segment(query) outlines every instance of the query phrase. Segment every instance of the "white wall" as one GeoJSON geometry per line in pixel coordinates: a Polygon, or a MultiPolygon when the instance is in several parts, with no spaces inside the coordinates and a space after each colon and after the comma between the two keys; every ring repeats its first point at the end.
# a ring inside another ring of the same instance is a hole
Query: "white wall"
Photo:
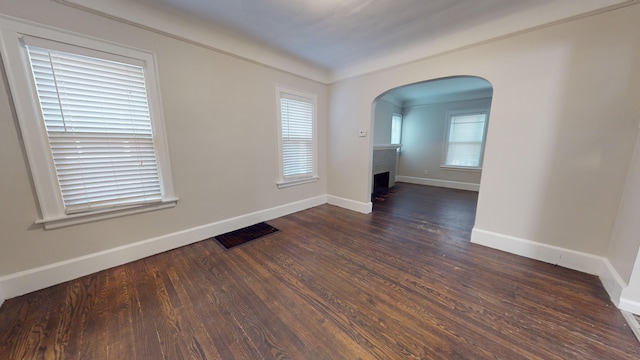
{"type": "Polygon", "coordinates": [[[638,137],[634,154],[620,205],[619,213],[614,226],[608,250],[607,256],[609,260],[618,273],[627,284],[629,282],[638,253],[640,246],[640,222],[638,216],[640,213],[640,137],[638,137]]]}
{"type": "Polygon", "coordinates": [[[635,149],[619,209],[618,216],[614,225],[607,257],[613,269],[613,276],[608,281],[614,290],[612,298],[620,308],[640,315],[640,235],[640,223],[637,218],[640,213],[640,136],[638,136],[635,149]]]}
{"type": "MultiPolygon", "coordinates": [[[[59,269],[81,259],[91,270],[91,254],[109,254],[118,261],[147,255],[144,251],[136,253],[129,248],[152,240],[162,241],[161,250],[215,235],[209,225],[232,219],[236,225],[242,223],[236,218],[259,212],[252,219],[267,215],[264,211],[278,209],[268,214],[282,213],[290,203],[300,208],[310,198],[316,203],[326,197],[326,156],[328,89],[326,85],[224,54],[78,10],[50,1],[25,0],[18,2],[1,2],[0,13],[17,17],[123,44],[156,52],[174,184],[179,201],[175,208],[123,217],[53,230],[44,230],[33,223],[39,216],[37,203],[21,141],[18,123],[13,113],[5,80],[0,88],[0,176],[0,287],[3,283],[6,297],[16,296],[16,287],[24,277],[52,274],[51,267],[59,269]],[[276,105],[275,84],[283,85],[318,94],[318,124],[319,182],[281,189],[276,188],[277,172],[276,105]]],[[[106,261],[102,266],[114,265],[106,261]]]]}
{"type": "MultiPolygon", "coordinates": [[[[600,257],[606,255],[635,139],[639,112],[637,98],[628,94],[640,93],[640,64],[640,39],[632,30],[640,17],[640,5],[632,6],[536,30],[336,83],[331,86],[331,104],[329,130],[329,194],[359,201],[365,201],[370,180],[369,158],[372,141],[357,137],[358,129],[370,129],[372,118],[372,101],[381,93],[402,85],[448,76],[471,75],[485,78],[493,85],[494,91],[475,228],[501,237],[501,241],[520,239],[582,254],[600,257]]],[[[535,245],[524,250],[526,256],[537,257],[535,245]]]]}
{"type": "Polygon", "coordinates": [[[620,301],[616,302],[614,297],[614,301],[619,308],[633,313],[640,316],[640,254],[639,252],[629,281],[628,286],[623,288],[620,295],[620,301]]]}
{"type": "Polygon", "coordinates": [[[453,111],[473,110],[490,111],[491,99],[482,99],[429,104],[404,107],[403,130],[403,145],[400,157],[398,175],[406,177],[441,180],[474,184],[480,184],[481,173],[478,171],[440,168],[442,164],[448,112],[453,111]]]}
{"type": "MultiPolygon", "coordinates": [[[[619,307],[640,315],[640,221],[637,220],[640,213],[640,136],[638,136],[635,149],[622,198],[618,215],[613,230],[607,256],[613,268],[619,277],[621,301],[619,307]]],[[[609,282],[615,287],[615,276],[609,282]]]]}
{"type": "Polygon", "coordinates": [[[385,100],[379,99],[375,104],[373,127],[373,138],[374,144],[390,144],[391,140],[392,116],[394,114],[402,114],[402,107],[398,105],[385,100]]]}

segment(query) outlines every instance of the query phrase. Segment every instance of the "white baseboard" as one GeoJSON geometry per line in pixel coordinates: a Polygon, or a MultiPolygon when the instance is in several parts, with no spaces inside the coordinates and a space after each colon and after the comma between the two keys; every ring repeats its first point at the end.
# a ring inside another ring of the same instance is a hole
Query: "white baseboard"
{"type": "Polygon", "coordinates": [[[618,306],[619,309],[635,314],[640,315],[640,302],[624,298],[624,294],[623,296],[620,300],[620,304],[618,306]]]}
{"type": "Polygon", "coordinates": [[[327,196],[320,196],[256,212],[157,237],[83,256],[0,277],[0,299],[8,299],[97,272],[170,250],[260,222],[269,220],[323,204],[327,202],[327,196]]]}
{"type": "Polygon", "coordinates": [[[603,285],[605,289],[609,295],[613,303],[619,308],[622,300],[623,292],[627,285],[620,275],[615,269],[608,259],[603,258],[603,266],[602,271],[598,274],[603,285]]]}
{"type": "Polygon", "coordinates": [[[435,179],[414,177],[404,176],[396,176],[395,179],[396,182],[402,182],[423,185],[433,186],[465,190],[475,191],[479,191],[480,184],[452,181],[435,179]]]}
{"type": "Polygon", "coordinates": [[[639,342],[640,340],[640,325],[632,313],[629,312],[624,310],[620,310],[623,316],[627,322],[630,328],[636,337],[639,342]]]}
{"type": "Polygon", "coordinates": [[[371,213],[373,205],[372,202],[364,203],[360,202],[335,196],[327,195],[327,203],[333,205],[341,207],[350,210],[366,214],[371,213]]]}
{"type": "Polygon", "coordinates": [[[594,275],[600,276],[603,269],[603,262],[604,258],[590,254],[576,251],[555,246],[506,235],[474,228],[471,235],[471,242],[514,254],[579,271],[594,275]]]}
{"type": "Polygon", "coordinates": [[[607,258],[528,240],[488,231],[474,228],[471,237],[471,242],[477,244],[548,263],[598,276],[614,305],[619,308],[633,313],[640,314],[640,303],[624,299],[624,290],[627,286],[618,273],[607,258]]]}

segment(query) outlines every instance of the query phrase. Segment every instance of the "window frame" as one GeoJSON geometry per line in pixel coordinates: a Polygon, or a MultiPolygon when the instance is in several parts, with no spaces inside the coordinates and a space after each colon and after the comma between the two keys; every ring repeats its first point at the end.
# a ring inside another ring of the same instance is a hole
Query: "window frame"
{"type": "Polygon", "coordinates": [[[40,218],[35,220],[35,224],[43,224],[46,230],[72,225],[175,206],[178,200],[174,192],[162,109],[155,54],[150,52],[71,32],[38,24],[0,16],[0,49],[19,124],[40,211],[40,218]],[[99,52],[137,60],[144,63],[145,81],[159,175],[162,191],[162,198],[161,202],[70,214],[66,214],[51,153],[49,148],[47,135],[26,49],[23,41],[24,37],[40,38],[45,40],[75,47],[83,48],[90,52],[99,52]]]}
{"type": "Polygon", "coordinates": [[[278,177],[276,184],[278,188],[282,188],[314,182],[319,179],[317,165],[318,158],[317,153],[317,94],[303,91],[280,85],[276,85],[276,109],[278,156],[278,177]],[[284,176],[284,163],[282,122],[281,99],[286,96],[290,96],[308,100],[312,107],[312,173],[308,176],[288,178],[284,176]]]}
{"type": "Polygon", "coordinates": [[[441,163],[440,167],[444,169],[453,170],[472,171],[476,172],[482,170],[486,140],[489,118],[489,111],[485,109],[466,109],[464,110],[456,110],[447,112],[447,119],[445,127],[445,132],[443,142],[443,149],[441,163]],[[454,117],[458,116],[479,115],[481,114],[485,116],[484,123],[483,133],[479,158],[479,166],[449,165],[447,164],[447,160],[449,148],[449,140],[452,122],[454,117]]]}

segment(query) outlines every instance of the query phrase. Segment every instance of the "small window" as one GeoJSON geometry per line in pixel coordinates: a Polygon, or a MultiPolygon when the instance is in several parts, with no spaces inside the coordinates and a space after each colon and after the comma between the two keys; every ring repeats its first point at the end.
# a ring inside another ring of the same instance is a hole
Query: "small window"
{"type": "Polygon", "coordinates": [[[40,221],[50,228],[135,212],[175,205],[157,88],[156,90],[154,59],[151,54],[69,34],[19,23],[24,32],[13,32],[3,27],[3,38],[8,46],[3,53],[23,135],[43,217],[40,221]]]}
{"type": "Polygon", "coordinates": [[[474,112],[472,113],[459,113],[450,115],[447,131],[445,145],[445,156],[444,167],[455,167],[480,169],[482,165],[482,161],[487,121],[487,112],[474,112]]]}
{"type": "Polygon", "coordinates": [[[304,93],[295,90],[277,87],[278,113],[279,149],[279,158],[280,170],[278,186],[283,187],[317,180],[316,149],[316,95],[304,93]]]}
{"type": "Polygon", "coordinates": [[[394,114],[392,115],[391,140],[390,144],[401,144],[402,121],[402,115],[398,114],[394,114]]]}

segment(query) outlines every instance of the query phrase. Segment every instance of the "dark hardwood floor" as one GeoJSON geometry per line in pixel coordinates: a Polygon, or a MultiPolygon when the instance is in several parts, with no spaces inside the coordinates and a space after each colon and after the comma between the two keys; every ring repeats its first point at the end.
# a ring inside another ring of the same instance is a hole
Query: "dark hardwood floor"
{"type": "Polygon", "coordinates": [[[596,277],[478,246],[468,241],[475,213],[476,193],[398,183],[394,194],[375,201],[373,214],[363,215],[326,204],[268,222],[281,232],[226,251],[211,239],[6,301],[0,309],[0,359],[442,359],[640,359],[640,345],[596,277]]]}

